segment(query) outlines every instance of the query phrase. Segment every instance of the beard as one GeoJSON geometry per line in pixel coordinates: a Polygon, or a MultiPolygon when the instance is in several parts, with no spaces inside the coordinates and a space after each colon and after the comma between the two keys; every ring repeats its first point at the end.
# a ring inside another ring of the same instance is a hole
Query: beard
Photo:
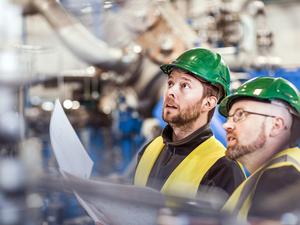
{"type": "Polygon", "coordinates": [[[256,150],[261,148],[265,145],[266,141],[265,128],[265,122],[263,122],[260,132],[256,140],[251,143],[247,145],[242,145],[238,143],[240,142],[236,139],[237,141],[235,145],[229,146],[228,146],[226,151],[225,154],[227,157],[233,160],[239,159],[239,158],[243,156],[251,153],[256,151],[256,150]]]}
{"type": "Polygon", "coordinates": [[[201,108],[202,100],[203,99],[201,99],[193,105],[189,105],[187,108],[183,109],[182,110],[178,104],[176,111],[178,112],[175,115],[174,112],[169,112],[168,109],[164,108],[166,107],[166,102],[171,103],[173,103],[173,101],[169,99],[166,99],[166,101],[164,104],[162,115],[163,120],[168,123],[171,124],[178,126],[187,126],[187,125],[192,123],[198,119],[200,117],[201,113],[200,108],[201,108]]]}

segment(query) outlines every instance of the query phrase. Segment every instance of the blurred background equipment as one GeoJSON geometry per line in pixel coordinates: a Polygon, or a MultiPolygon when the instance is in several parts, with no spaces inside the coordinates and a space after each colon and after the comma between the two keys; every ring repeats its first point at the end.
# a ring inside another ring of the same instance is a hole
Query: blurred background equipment
{"type": "MultiPolygon", "coordinates": [[[[29,183],[34,183],[44,172],[53,177],[57,177],[57,169],[49,140],[49,122],[55,99],[59,98],[73,126],[95,164],[93,175],[114,178],[124,182],[130,182],[130,176],[135,167],[135,157],[140,148],[159,133],[165,124],[161,119],[162,95],[166,78],[159,69],[160,64],[172,61],[185,50],[195,47],[208,47],[220,53],[228,64],[232,72],[231,88],[235,89],[243,82],[255,76],[281,76],[291,81],[300,89],[299,43],[299,19],[300,2],[295,0],[144,0],[1,0],[0,5],[0,110],[0,212],[1,224],[42,224],[88,224],[92,221],[87,217],[74,198],[60,190],[31,190],[29,183]]],[[[200,224],[201,222],[187,213],[170,214],[162,212],[162,218],[175,218],[178,224],[200,224]]],[[[216,137],[225,144],[225,133],[222,127],[224,120],[217,112],[211,125],[216,137]]],[[[206,220],[207,224],[234,224],[217,219],[213,221],[206,220]]],[[[159,218],[157,224],[171,224],[159,218]]]]}

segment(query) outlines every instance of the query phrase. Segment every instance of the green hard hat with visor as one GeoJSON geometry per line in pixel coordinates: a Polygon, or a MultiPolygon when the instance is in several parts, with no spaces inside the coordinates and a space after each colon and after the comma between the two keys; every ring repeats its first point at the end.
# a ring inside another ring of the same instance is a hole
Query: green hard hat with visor
{"type": "Polygon", "coordinates": [[[165,64],[160,67],[163,72],[169,75],[175,67],[188,72],[195,76],[195,77],[205,81],[212,85],[217,87],[217,88],[222,90],[222,96],[220,100],[226,96],[230,93],[230,72],[228,67],[222,59],[220,55],[211,51],[207,49],[201,48],[196,48],[183,52],[176,60],[169,64],[165,64]]]}
{"type": "Polygon", "coordinates": [[[232,94],[223,99],[219,107],[219,111],[223,116],[227,117],[230,109],[233,103],[237,100],[243,98],[252,98],[261,101],[272,102],[270,101],[277,100],[282,101],[289,105],[292,109],[291,113],[300,118],[300,98],[298,89],[290,82],[285,79],[280,77],[276,78],[272,77],[257,77],[248,81],[243,84],[232,94]]]}

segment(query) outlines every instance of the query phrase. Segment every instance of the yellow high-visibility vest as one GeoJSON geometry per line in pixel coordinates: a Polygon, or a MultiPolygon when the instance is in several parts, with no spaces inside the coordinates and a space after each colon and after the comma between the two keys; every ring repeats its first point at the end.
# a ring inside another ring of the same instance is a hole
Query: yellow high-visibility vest
{"type": "MultiPolygon", "coordinates": [[[[225,155],[225,147],[213,136],[208,139],[202,143],[187,156],[175,169],[168,178],[162,187],[161,192],[168,195],[173,195],[181,197],[194,198],[196,195],[201,181],[208,170],[213,166],[216,161],[225,155]]],[[[146,186],[150,173],[154,164],[164,147],[163,139],[160,135],[150,143],[144,152],[141,158],[137,167],[134,179],[134,184],[138,186],[146,186]]]]}
{"type": "Polygon", "coordinates": [[[243,221],[247,220],[249,210],[251,206],[256,187],[258,183],[260,178],[265,171],[269,169],[277,168],[287,166],[292,166],[296,168],[300,173],[300,149],[296,147],[294,148],[290,148],[283,151],[277,154],[247,179],[242,183],[239,186],[233,193],[227,201],[224,206],[222,210],[232,214],[235,214],[239,220],[243,221]]]}

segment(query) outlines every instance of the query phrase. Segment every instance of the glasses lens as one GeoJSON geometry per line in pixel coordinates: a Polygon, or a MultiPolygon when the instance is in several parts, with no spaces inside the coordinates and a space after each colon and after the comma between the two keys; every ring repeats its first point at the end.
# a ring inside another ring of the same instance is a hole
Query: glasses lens
{"type": "Polygon", "coordinates": [[[234,114],[233,119],[234,122],[238,122],[244,119],[245,117],[245,113],[242,109],[238,109],[234,114]]]}

